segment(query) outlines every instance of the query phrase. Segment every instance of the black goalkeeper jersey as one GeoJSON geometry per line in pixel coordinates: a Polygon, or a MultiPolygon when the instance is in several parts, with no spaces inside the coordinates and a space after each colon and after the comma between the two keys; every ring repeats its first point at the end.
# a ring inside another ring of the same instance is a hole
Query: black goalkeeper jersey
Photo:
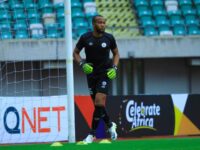
{"type": "Polygon", "coordinates": [[[110,59],[109,58],[110,50],[112,50],[116,48],[117,47],[116,42],[112,34],[107,33],[105,32],[102,36],[98,38],[93,36],[93,33],[91,32],[87,32],[81,36],[76,46],[79,50],[80,51],[84,48],[85,48],[86,60],[87,63],[92,63],[92,64],[94,68],[94,73],[103,72],[112,66],[112,63],[110,59]]]}

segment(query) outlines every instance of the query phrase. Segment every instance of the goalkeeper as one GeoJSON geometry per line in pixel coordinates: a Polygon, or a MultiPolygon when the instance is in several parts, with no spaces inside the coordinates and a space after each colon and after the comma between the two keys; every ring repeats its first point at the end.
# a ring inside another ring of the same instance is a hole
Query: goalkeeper
{"type": "Polygon", "coordinates": [[[99,15],[94,16],[92,20],[93,30],[92,32],[88,32],[82,35],[79,40],[74,50],[73,54],[75,61],[79,64],[83,71],[87,76],[88,85],[90,93],[94,103],[95,109],[93,113],[92,125],[92,129],[88,135],[83,141],[87,143],[92,143],[95,137],[96,132],[100,119],[103,119],[108,128],[109,133],[110,132],[112,141],[117,139],[116,124],[110,121],[109,117],[106,111],[105,106],[106,97],[108,93],[108,89],[110,84],[110,81],[116,78],[117,71],[117,67],[119,60],[119,54],[116,42],[114,37],[110,34],[105,32],[106,22],[103,16],[99,15]],[[83,60],[80,55],[80,51],[85,47],[86,60],[83,60]],[[113,54],[113,58],[111,61],[109,58],[110,50],[113,54]]]}

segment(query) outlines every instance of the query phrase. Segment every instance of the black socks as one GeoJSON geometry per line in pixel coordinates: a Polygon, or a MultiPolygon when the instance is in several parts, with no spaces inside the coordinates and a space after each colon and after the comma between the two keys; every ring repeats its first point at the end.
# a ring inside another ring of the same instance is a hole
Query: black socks
{"type": "Polygon", "coordinates": [[[104,106],[95,106],[95,109],[93,115],[92,125],[92,129],[91,134],[95,136],[96,133],[95,132],[98,126],[100,119],[103,119],[105,123],[108,127],[109,129],[112,125],[110,122],[109,116],[108,115],[104,106]]]}
{"type": "Polygon", "coordinates": [[[104,106],[103,106],[102,110],[103,108],[103,116],[102,117],[104,121],[108,128],[110,128],[112,126],[112,122],[111,124],[110,119],[104,106]]]}

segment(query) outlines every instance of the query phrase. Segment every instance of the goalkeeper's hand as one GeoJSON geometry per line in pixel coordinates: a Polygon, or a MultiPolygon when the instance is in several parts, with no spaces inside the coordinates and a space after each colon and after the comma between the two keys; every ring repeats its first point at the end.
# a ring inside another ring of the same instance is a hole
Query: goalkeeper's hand
{"type": "Polygon", "coordinates": [[[92,73],[93,71],[93,67],[91,63],[80,62],[80,66],[81,66],[84,73],[87,74],[87,75],[92,73]]]}
{"type": "Polygon", "coordinates": [[[116,78],[117,70],[117,66],[113,65],[113,67],[109,69],[108,69],[107,73],[107,77],[111,80],[115,79],[116,78]]]}

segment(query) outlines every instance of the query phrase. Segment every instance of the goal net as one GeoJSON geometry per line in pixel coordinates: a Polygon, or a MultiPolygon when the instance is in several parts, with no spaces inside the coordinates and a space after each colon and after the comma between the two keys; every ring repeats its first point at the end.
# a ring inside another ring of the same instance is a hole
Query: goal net
{"type": "Polygon", "coordinates": [[[0,144],[9,143],[24,143],[37,142],[64,141],[68,140],[68,124],[66,78],[66,66],[65,57],[62,52],[59,56],[59,51],[64,51],[64,39],[60,39],[64,37],[64,25],[63,21],[64,17],[61,12],[64,11],[64,3],[53,6],[53,2],[49,0],[1,0],[0,3],[0,59],[0,137],[0,144]],[[55,11],[59,12],[61,16],[56,16],[55,11]]]}
{"type": "Polygon", "coordinates": [[[1,136],[0,139],[0,143],[13,143],[36,142],[43,142],[54,141],[67,140],[68,136],[67,115],[67,106],[66,87],[65,85],[66,81],[65,68],[61,68],[54,64],[53,69],[51,61],[1,61],[0,64],[0,127],[1,125],[0,132],[1,136]]]}

